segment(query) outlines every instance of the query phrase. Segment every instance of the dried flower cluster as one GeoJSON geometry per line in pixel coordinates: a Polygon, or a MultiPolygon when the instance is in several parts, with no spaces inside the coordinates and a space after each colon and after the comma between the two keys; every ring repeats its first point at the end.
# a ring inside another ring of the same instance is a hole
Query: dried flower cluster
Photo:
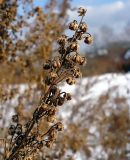
{"type": "Polygon", "coordinates": [[[12,30],[13,32],[14,33],[16,29],[14,25],[13,26],[11,22],[15,20],[17,11],[17,9],[16,5],[17,5],[16,1],[9,2],[11,1],[8,0],[6,1],[1,2],[0,7],[0,25],[1,23],[0,28],[0,61],[4,59],[5,57],[5,52],[7,51],[7,47],[9,49],[12,44],[13,44],[11,40],[9,31],[12,30]],[[8,40],[8,44],[7,42],[8,40]]]}
{"type": "Polygon", "coordinates": [[[47,76],[43,79],[44,90],[40,100],[39,106],[35,110],[33,114],[32,119],[25,124],[21,124],[19,115],[14,115],[12,118],[12,123],[9,129],[9,135],[11,135],[8,157],[5,158],[8,160],[18,160],[34,154],[40,150],[43,146],[50,147],[55,142],[58,132],[63,130],[63,124],[57,121],[56,114],[59,107],[63,105],[66,101],[71,100],[71,94],[60,90],[58,86],[59,83],[65,80],[67,84],[71,85],[76,83],[76,78],[82,77],[79,66],[84,65],[86,61],[85,57],[82,57],[78,52],[79,45],[77,41],[84,39],[85,44],[90,44],[92,41],[92,36],[87,32],[88,28],[85,22],[83,21],[86,11],[84,8],[79,8],[78,12],[81,19],[79,23],[75,20],[69,24],[69,29],[75,32],[71,38],[65,35],[60,36],[57,41],[59,46],[59,55],[55,57],[51,60],[47,60],[43,65],[43,69],[47,72],[47,76]],[[46,119],[51,125],[47,132],[43,133],[39,130],[39,126],[42,119],[46,119]]]}

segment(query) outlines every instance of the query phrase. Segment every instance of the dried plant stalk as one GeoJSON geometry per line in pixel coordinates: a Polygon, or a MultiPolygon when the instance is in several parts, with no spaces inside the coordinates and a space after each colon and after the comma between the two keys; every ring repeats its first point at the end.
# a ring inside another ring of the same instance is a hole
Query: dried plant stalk
{"type": "Polygon", "coordinates": [[[85,44],[90,44],[93,40],[91,35],[87,31],[88,28],[85,22],[82,21],[87,11],[83,8],[79,8],[78,12],[81,19],[79,23],[75,20],[69,24],[69,29],[75,32],[72,37],[68,37],[65,35],[60,36],[57,41],[59,45],[59,55],[55,57],[51,60],[46,61],[43,65],[43,69],[47,71],[47,75],[43,81],[45,88],[44,92],[41,97],[39,105],[35,110],[32,116],[32,119],[23,126],[20,122],[18,114],[12,117],[13,124],[9,127],[9,133],[11,136],[9,150],[9,156],[5,160],[12,160],[16,159],[25,158],[32,155],[39,150],[44,146],[49,147],[55,142],[58,132],[63,130],[63,124],[60,122],[56,122],[56,114],[59,106],[63,105],[65,101],[71,100],[71,94],[62,91],[58,88],[58,84],[64,80],[70,85],[75,84],[76,78],[80,78],[81,74],[79,66],[85,64],[86,58],[79,55],[78,50],[79,46],[78,41],[84,39],[85,44]],[[39,130],[39,125],[42,118],[46,118],[48,122],[53,123],[49,130],[45,133],[41,133],[39,130]]]}

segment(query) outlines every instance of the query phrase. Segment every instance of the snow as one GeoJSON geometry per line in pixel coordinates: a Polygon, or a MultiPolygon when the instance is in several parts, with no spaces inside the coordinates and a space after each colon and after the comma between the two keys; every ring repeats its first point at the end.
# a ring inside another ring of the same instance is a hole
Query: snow
{"type": "MultiPolygon", "coordinates": [[[[104,106],[116,108],[116,104],[115,104],[114,100],[116,97],[121,98],[125,98],[126,100],[125,104],[128,104],[129,110],[129,115],[130,113],[130,73],[125,74],[121,74],[113,73],[114,74],[108,73],[110,74],[106,74],[98,76],[83,78],[77,81],[77,84],[73,86],[67,85],[69,84],[63,84],[65,85],[60,88],[64,91],[71,93],[73,98],[71,102],[66,103],[64,107],[60,113],[65,121],[71,117],[71,112],[72,108],[78,105],[80,107],[77,111],[77,113],[73,119],[73,122],[78,122],[80,118],[81,120],[82,118],[82,113],[87,116],[89,116],[89,114],[87,111],[88,107],[94,107],[97,102],[99,102],[99,98],[104,95],[109,94],[109,98],[105,102],[104,106]]],[[[92,158],[88,159],[91,160],[97,159],[96,158],[98,154],[98,158],[104,157],[104,159],[107,159],[107,154],[102,150],[102,146],[97,145],[95,149],[93,150],[92,148],[92,158]]],[[[99,134],[97,130],[96,125],[97,124],[90,124],[89,129],[89,133],[94,133],[98,140],[99,134]]],[[[93,143],[93,137],[89,137],[89,139],[87,139],[87,143],[93,143]]],[[[105,111],[105,115],[108,116],[110,115],[110,112],[107,108],[105,111]]],[[[79,153],[79,157],[77,157],[77,160],[84,159],[83,157],[84,156],[79,153]]],[[[90,122],[84,122],[83,125],[84,125],[90,122]]],[[[119,102],[122,103],[124,102],[119,102]]],[[[129,143],[128,146],[129,148],[129,143]]]]}
{"type": "MultiPolygon", "coordinates": [[[[118,96],[122,98],[123,97],[125,98],[127,102],[129,107],[130,107],[130,73],[122,74],[112,73],[114,74],[108,73],[110,74],[99,75],[101,76],[88,77],[77,80],[77,81],[76,85],[72,85],[72,86],[65,83],[61,86],[60,87],[61,90],[72,94],[72,100],[68,102],[67,101],[63,107],[59,109],[59,114],[62,118],[65,125],[67,121],[71,116],[72,108],[73,106],[78,104],[79,103],[84,105],[85,104],[81,102],[85,102],[86,105],[90,106],[95,104],[99,100],[100,96],[105,95],[108,93],[110,94],[109,100],[105,103],[108,107],[110,104],[113,108],[114,107],[114,103],[113,99],[118,96]]],[[[20,85],[19,86],[19,95],[15,96],[13,100],[6,103],[3,105],[6,106],[9,102],[12,105],[16,106],[18,102],[18,97],[24,93],[24,92],[28,87],[28,85],[24,84],[20,85]]],[[[93,152],[93,157],[96,157],[96,155],[100,155],[102,149],[101,147],[103,146],[97,146],[93,152]]],[[[14,114],[13,109],[9,108],[7,109],[9,110],[6,121],[8,122],[12,115],[14,114]]],[[[96,132],[96,134],[97,138],[99,136],[95,126],[91,125],[89,132],[92,133],[96,132]]],[[[82,156],[80,152],[79,151],[76,155],[75,153],[75,158],[78,160],[82,160],[82,156]]],[[[84,113],[84,108],[82,105],[79,109],[80,113],[84,113]]],[[[80,117],[78,113],[73,121],[77,121],[80,117]]],[[[106,155],[103,151],[102,154],[105,158],[106,155]]],[[[109,114],[106,109],[106,115],[109,116],[109,114]]],[[[0,109],[2,106],[2,104],[0,104],[0,109]]],[[[91,141],[91,137],[90,136],[89,141],[91,141]]],[[[2,113],[5,114],[6,110],[2,113]]],[[[2,125],[1,123],[0,121],[0,125],[2,125]]],[[[10,90],[12,87],[11,85],[10,90]]]]}
{"type": "MultiPolygon", "coordinates": [[[[66,92],[70,92],[74,97],[76,96],[81,101],[83,101],[91,99],[92,101],[97,99],[102,95],[104,95],[108,93],[108,91],[111,91],[111,97],[116,97],[118,93],[119,98],[120,97],[124,97],[128,99],[129,101],[130,96],[129,92],[130,88],[130,73],[124,74],[120,74],[114,73],[112,74],[106,74],[99,76],[90,77],[86,78],[83,78],[77,81],[77,85],[69,86],[71,85],[65,84],[62,88],[62,90],[66,92]],[[113,90],[114,87],[114,92],[110,90],[113,90]]],[[[74,100],[73,98],[72,103],[76,103],[75,98],[74,100]]]]}

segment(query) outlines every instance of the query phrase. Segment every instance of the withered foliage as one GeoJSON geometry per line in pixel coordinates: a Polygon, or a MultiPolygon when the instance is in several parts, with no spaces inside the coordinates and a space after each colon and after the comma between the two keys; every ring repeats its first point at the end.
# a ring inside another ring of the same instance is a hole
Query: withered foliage
{"type": "Polygon", "coordinates": [[[43,59],[50,57],[54,53],[56,48],[55,46],[55,42],[57,38],[64,30],[66,28],[65,23],[67,19],[67,13],[66,15],[67,10],[70,6],[68,0],[63,0],[59,2],[58,0],[52,0],[48,1],[45,7],[38,7],[40,6],[35,7],[33,0],[3,0],[0,4],[0,62],[0,71],[1,77],[0,81],[4,83],[22,83],[33,82],[38,81],[39,82],[42,75],[43,74],[40,68],[40,65],[43,59]]]}

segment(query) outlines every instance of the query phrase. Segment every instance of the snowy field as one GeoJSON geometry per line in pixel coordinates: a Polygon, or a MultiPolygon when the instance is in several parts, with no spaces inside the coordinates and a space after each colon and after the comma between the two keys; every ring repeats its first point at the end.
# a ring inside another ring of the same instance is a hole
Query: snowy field
{"type": "MultiPolygon", "coordinates": [[[[124,74],[120,74],[114,73],[112,74],[103,74],[105,75],[91,77],[79,79],[76,84],[71,86],[65,83],[61,86],[60,87],[61,90],[72,94],[72,100],[66,103],[65,104],[61,109],[60,107],[59,113],[60,117],[62,117],[64,123],[66,123],[70,117],[72,113],[73,107],[77,105],[78,104],[80,104],[80,107],[78,111],[81,114],[76,114],[76,117],[72,119],[74,120],[72,121],[77,121],[83,117],[79,117],[83,114],[81,113],[87,112],[87,106],[91,106],[92,107],[98,102],[100,97],[103,95],[107,95],[108,92],[109,94],[109,98],[106,102],[105,104],[108,108],[109,106],[116,107],[113,100],[117,97],[122,97],[126,99],[126,102],[130,108],[130,73],[124,74]]],[[[18,86],[17,85],[13,86],[10,86],[10,90],[13,87],[17,87],[19,88],[18,95],[15,96],[12,100],[13,101],[8,101],[4,104],[0,104],[0,108],[5,108],[1,114],[4,115],[6,114],[6,119],[5,117],[6,122],[6,126],[8,126],[8,122],[10,121],[11,117],[14,113],[14,110],[10,107],[7,108],[6,106],[17,106],[18,102],[18,97],[20,97],[28,87],[27,85],[23,84],[18,86]]],[[[96,155],[101,153],[101,146],[98,146],[93,152],[93,158],[89,160],[95,160],[96,155]]],[[[76,153],[75,156],[76,160],[84,160],[82,157],[81,153],[76,153]]],[[[91,134],[92,133],[96,132],[96,127],[91,125],[90,130],[91,134]]],[[[86,116],[89,116],[89,113],[86,113],[86,116]]],[[[2,125],[2,121],[0,121],[0,126],[2,125]]],[[[109,115],[109,112],[105,113],[109,115]]],[[[130,109],[129,110],[129,116],[130,114],[130,109]]],[[[34,84],[34,88],[35,90],[35,86],[34,84]]],[[[104,156],[105,158],[105,154],[104,152],[104,156]]],[[[98,132],[97,135],[98,137],[98,132]]]]}

